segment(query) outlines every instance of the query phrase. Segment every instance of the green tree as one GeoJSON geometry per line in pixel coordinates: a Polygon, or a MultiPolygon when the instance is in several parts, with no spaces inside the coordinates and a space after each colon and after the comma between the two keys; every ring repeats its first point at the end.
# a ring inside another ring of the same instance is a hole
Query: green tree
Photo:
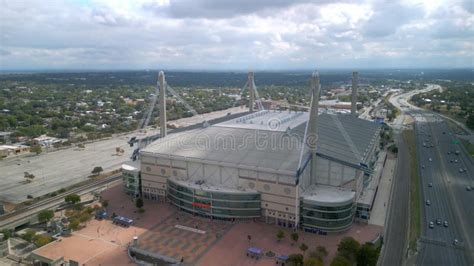
{"type": "Polygon", "coordinates": [[[104,169],[100,166],[95,166],[97,167],[94,167],[91,173],[97,175],[99,175],[103,170],[104,169]]]}
{"type": "Polygon", "coordinates": [[[307,258],[304,262],[304,266],[322,266],[324,265],[323,261],[319,258],[314,257],[311,257],[307,258]]]}
{"type": "Polygon", "coordinates": [[[8,229],[4,229],[0,231],[2,232],[1,233],[3,236],[3,240],[5,240],[9,239],[12,235],[12,231],[8,229]]]}
{"type": "Polygon", "coordinates": [[[372,243],[368,242],[361,246],[357,254],[357,265],[375,266],[377,263],[378,257],[378,253],[375,247],[372,243]]]}
{"type": "Polygon", "coordinates": [[[107,200],[102,200],[102,202],[101,203],[103,208],[107,208],[109,205],[109,201],[107,200]]]}
{"type": "Polygon", "coordinates": [[[40,145],[36,144],[34,146],[33,144],[30,148],[30,152],[35,153],[38,155],[42,152],[42,149],[40,145]]]}
{"type": "Polygon", "coordinates": [[[302,254],[290,254],[288,258],[287,262],[289,266],[303,266],[304,258],[302,254]]]}
{"type": "Polygon", "coordinates": [[[34,239],[33,238],[36,234],[36,232],[35,231],[31,229],[27,229],[25,233],[24,234],[23,233],[21,237],[25,240],[29,242],[30,242],[34,239]]]}
{"type": "Polygon", "coordinates": [[[308,247],[305,243],[303,243],[299,246],[300,249],[303,253],[304,255],[306,251],[307,251],[308,247]]]}
{"type": "Polygon", "coordinates": [[[71,219],[73,220],[70,220],[68,227],[70,230],[74,231],[78,229],[80,225],[80,224],[79,220],[75,219],[71,219]]]}
{"type": "Polygon", "coordinates": [[[136,207],[140,209],[141,208],[145,205],[144,204],[143,199],[139,198],[137,198],[135,202],[136,207]]]}
{"type": "MultiPolygon", "coordinates": [[[[291,239],[296,243],[298,242],[299,236],[297,232],[293,232],[291,235],[291,239]]],[[[293,242],[292,245],[294,244],[293,242]]]]}
{"type": "Polygon", "coordinates": [[[359,242],[357,242],[354,238],[350,237],[344,237],[340,242],[338,245],[338,255],[340,255],[346,258],[353,264],[356,260],[357,254],[359,250],[360,246],[359,242]]]}
{"type": "Polygon", "coordinates": [[[330,266],[352,266],[351,262],[346,258],[344,256],[338,255],[336,257],[335,256],[331,262],[330,266]]]}
{"type": "Polygon", "coordinates": [[[72,204],[75,204],[80,202],[81,200],[80,196],[76,194],[70,194],[66,196],[65,197],[65,202],[72,204]]]}
{"type": "Polygon", "coordinates": [[[47,222],[51,220],[54,216],[54,211],[52,210],[42,210],[42,211],[38,213],[38,218],[39,222],[47,222]]]}
{"type": "Polygon", "coordinates": [[[278,230],[277,234],[276,235],[278,242],[280,242],[285,236],[285,234],[283,230],[278,230]]]}
{"type": "Polygon", "coordinates": [[[312,251],[309,255],[311,257],[319,258],[323,260],[328,254],[328,252],[324,246],[317,246],[316,250],[312,251]]]}

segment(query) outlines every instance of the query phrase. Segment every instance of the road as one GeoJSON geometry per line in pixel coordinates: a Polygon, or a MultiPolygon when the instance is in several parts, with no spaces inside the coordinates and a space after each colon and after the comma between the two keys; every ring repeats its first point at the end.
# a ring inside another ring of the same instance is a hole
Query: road
{"type": "Polygon", "coordinates": [[[406,145],[404,144],[402,136],[399,131],[395,131],[395,141],[398,148],[398,157],[397,164],[393,181],[391,194],[386,221],[386,228],[384,234],[384,245],[379,263],[379,265],[386,266],[397,266],[402,265],[406,247],[406,233],[408,229],[408,218],[410,171],[410,156],[406,145]]]}
{"type": "Polygon", "coordinates": [[[42,200],[33,204],[22,209],[16,210],[7,214],[0,216],[0,229],[12,229],[27,222],[32,220],[36,220],[36,215],[41,211],[45,209],[51,209],[59,206],[64,203],[64,197],[69,194],[76,193],[74,194],[82,195],[105,188],[121,182],[121,174],[117,174],[103,179],[93,181],[76,188],[74,188],[60,195],[42,200]]]}
{"type": "MultiPolygon", "coordinates": [[[[407,101],[411,96],[420,92],[412,92],[407,94],[394,97],[390,100],[405,113],[412,116],[415,120],[415,129],[418,161],[421,181],[422,209],[422,230],[415,265],[472,265],[473,250],[472,245],[474,231],[474,191],[467,191],[466,186],[472,183],[473,166],[471,161],[455,141],[455,136],[440,115],[411,106],[407,101]],[[440,219],[441,223],[448,222],[448,227],[436,224],[436,219],[440,219]],[[434,221],[434,229],[428,226],[430,221],[434,221]],[[460,173],[459,168],[466,168],[466,173],[460,173]],[[459,155],[449,153],[457,150],[461,151],[459,155]],[[453,245],[454,238],[459,241],[459,245],[453,245]],[[430,206],[425,202],[430,200],[430,206]]],[[[435,85],[430,85],[427,90],[439,88],[435,85]]]]}

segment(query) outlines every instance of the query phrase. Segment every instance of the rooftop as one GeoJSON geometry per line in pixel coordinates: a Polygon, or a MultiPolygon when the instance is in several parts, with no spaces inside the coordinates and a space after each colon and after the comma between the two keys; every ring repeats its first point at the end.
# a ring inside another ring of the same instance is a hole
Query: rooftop
{"type": "Polygon", "coordinates": [[[349,189],[338,187],[317,185],[313,185],[307,189],[302,195],[303,201],[307,202],[308,201],[318,203],[335,204],[339,204],[348,203],[353,201],[355,197],[355,192],[349,189]]]}
{"type": "MultiPolygon", "coordinates": [[[[300,153],[304,147],[304,153],[310,152],[303,144],[304,134],[309,114],[305,112],[273,111],[261,111],[250,115],[243,116],[205,128],[200,128],[169,135],[165,138],[157,140],[142,150],[142,154],[155,154],[163,156],[180,157],[252,167],[282,171],[296,172],[299,166],[300,153]]],[[[318,130],[317,155],[356,167],[367,159],[369,149],[375,144],[375,139],[379,133],[380,126],[372,122],[364,120],[348,115],[324,113],[317,117],[318,130]]]]}

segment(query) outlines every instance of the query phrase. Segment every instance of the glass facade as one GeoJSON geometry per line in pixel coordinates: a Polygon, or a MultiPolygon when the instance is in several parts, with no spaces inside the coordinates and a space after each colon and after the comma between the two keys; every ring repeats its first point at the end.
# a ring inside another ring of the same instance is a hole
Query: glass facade
{"type": "Polygon", "coordinates": [[[352,224],[354,216],[355,208],[354,203],[344,204],[340,206],[324,206],[318,205],[314,203],[306,203],[303,201],[301,201],[300,206],[300,219],[301,225],[305,228],[314,229],[318,231],[325,232],[337,232],[347,230],[352,224]]]}
{"type": "Polygon", "coordinates": [[[129,172],[125,170],[122,170],[123,188],[126,194],[131,195],[137,197],[140,195],[140,181],[138,172],[129,172]]]}
{"type": "Polygon", "coordinates": [[[186,211],[197,214],[218,218],[256,218],[261,216],[261,203],[260,194],[257,192],[253,193],[231,192],[222,192],[206,191],[178,184],[169,179],[167,195],[172,204],[186,211]]]}

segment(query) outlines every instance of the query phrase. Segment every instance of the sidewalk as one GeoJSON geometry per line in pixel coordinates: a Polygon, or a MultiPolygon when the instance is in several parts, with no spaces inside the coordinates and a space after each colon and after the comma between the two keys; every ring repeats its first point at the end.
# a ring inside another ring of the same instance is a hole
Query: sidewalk
{"type": "Polygon", "coordinates": [[[375,199],[373,208],[371,212],[370,218],[368,223],[371,224],[383,226],[385,225],[385,223],[390,195],[394,171],[396,164],[396,159],[388,156],[385,166],[382,173],[381,179],[379,183],[377,194],[375,199]]]}

